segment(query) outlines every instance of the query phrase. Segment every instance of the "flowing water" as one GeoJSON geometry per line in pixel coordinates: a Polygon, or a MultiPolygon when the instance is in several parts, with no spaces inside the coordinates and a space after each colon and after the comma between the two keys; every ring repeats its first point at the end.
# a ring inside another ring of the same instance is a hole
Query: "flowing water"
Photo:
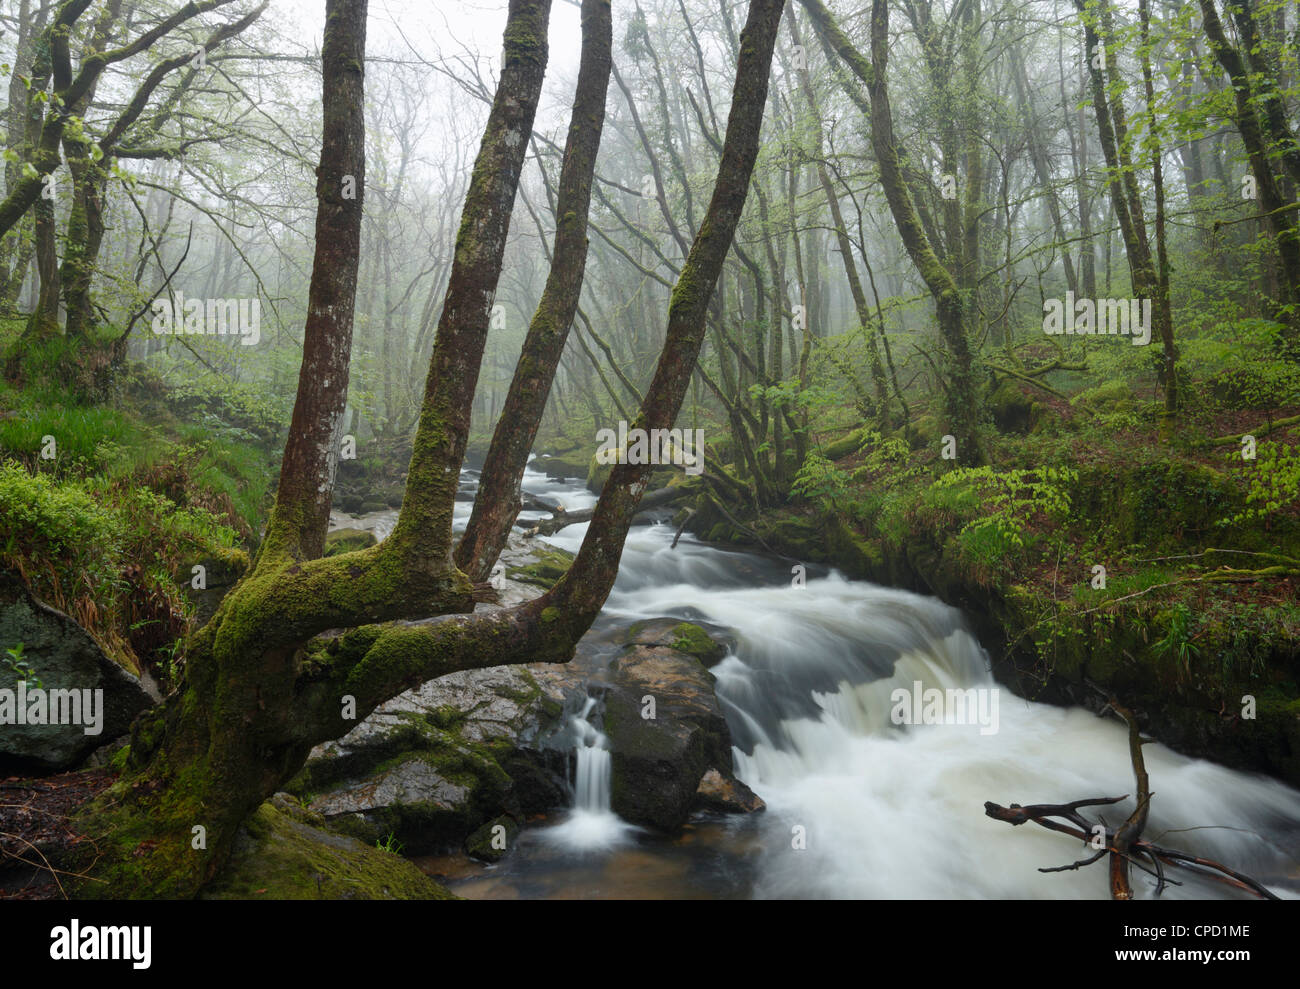
{"type": "Polygon", "coordinates": [[[570,715],[565,726],[572,737],[575,751],[573,786],[574,795],[573,808],[562,823],[545,831],[543,836],[548,843],[569,851],[586,852],[605,851],[625,845],[639,830],[616,816],[611,809],[611,775],[612,759],[607,738],[590,719],[597,704],[596,698],[588,697],[581,710],[570,715]]]}
{"type": "MultiPolygon", "coordinates": [[[[696,815],[682,836],[670,839],[631,828],[608,811],[609,752],[588,704],[569,721],[576,751],[575,807],[557,823],[527,828],[510,856],[495,867],[464,866],[450,886],[470,897],[733,897],[1059,898],[1108,896],[1105,865],[1047,875],[1037,869],[1064,865],[1092,854],[1076,840],[1035,827],[1012,827],[984,816],[983,803],[1056,803],[1133,793],[1126,726],[1088,712],[1028,702],[997,686],[986,655],[957,611],[934,599],[844,578],[833,572],[810,573],[802,587],[794,586],[789,562],[715,548],[684,537],[674,549],[669,525],[633,527],[624,552],[619,577],[594,631],[646,618],[671,617],[701,621],[728,631],[736,645],[712,670],[735,745],[735,772],[767,802],[767,812],[744,816],[696,815]],[[894,690],[970,690],[986,704],[968,723],[893,724],[894,690]]],[[[1143,748],[1153,793],[1146,837],[1221,862],[1264,881],[1281,896],[1300,897],[1300,792],[1262,776],[1235,771],[1152,744],[1143,748]]],[[[593,501],[578,485],[551,481],[530,470],[524,487],[573,510],[593,501]]],[[[1165,898],[1242,895],[1183,870],[1170,870],[1165,898]]],[[[581,523],[549,537],[553,544],[576,552],[587,527],[581,523]]],[[[1110,826],[1119,825],[1134,807],[1130,799],[1100,811],[1110,826]]],[[[1134,869],[1135,895],[1150,897],[1156,880],[1134,869]]]]}

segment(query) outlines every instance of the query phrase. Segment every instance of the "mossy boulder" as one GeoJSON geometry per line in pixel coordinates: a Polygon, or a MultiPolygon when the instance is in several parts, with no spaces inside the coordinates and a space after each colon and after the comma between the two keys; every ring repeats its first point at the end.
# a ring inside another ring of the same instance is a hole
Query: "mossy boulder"
{"type": "Polygon", "coordinates": [[[469,856],[487,862],[496,862],[502,859],[514,845],[520,830],[520,825],[517,819],[508,815],[502,815],[481,826],[466,839],[465,850],[469,856]]]}
{"type": "Polygon", "coordinates": [[[830,557],[848,576],[858,579],[869,579],[878,578],[885,564],[885,556],[879,541],[861,535],[837,515],[828,518],[822,533],[823,544],[830,557]]]}
{"type": "Polygon", "coordinates": [[[393,834],[410,853],[442,849],[456,843],[499,808],[513,809],[508,775],[487,752],[458,741],[451,734],[430,728],[424,732],[425,747],[403,754],[361,780],[350,780],[310,800],[309,809],[322,815],[334,829],[373,843],[393,834]]]}
{"type": "Polygon", "coordinates": [[[574,555],[564,550],[541,543],[535,542],[531,550],[530,557],[527,561],[505,566],[505,574],[508,579],[549,589],[566,573],[574,559],[574,555]]]}
{"type": "Polygon", "coordinates": [[[871,428],[864,426],[853,430],[844,436],[828,443],[823,448],[823,453],[826,458],[833,461],[852,455],[862,448],[865,443],[871,428]]]}
{"type": "MultiPolygon", "coordinates": [[[[1230,544],[1242,535],[1234,529],[1224,530],[1217,523],[1244,508],[1244,496],[1230,477],[1205,465],[1174,459],[1157,458],[1145,463],[1129,464],[1117,469],[1113,463],[1083,469],[1072,493],[1079,515],[1095,519],[1109,531],[1110,542],[1121,546],[1140,542],[1152,549],[1181,546],[1187,538],[1214,539],[1213,545],[1230,544]]],[[[1261,548],[1273,549],[1273,544],[1261,548]]]]}
{"type": "Polygon", "coordinates": [[[1002,382],[989,397],[989,411],[996,426],[1004,433],[1029,433],[1036,423],[1040,406],[1024,388],[1008,378],[1002,382]]]}
{"type": "Polygon", "coordinates": [[[516,817],[564,805],[566,798],[564,777],[567,753],[552,743],[559,730],[566,696],[581,691],[579,674],[561,665],[499,667],[449,674],[388,700],[344,737],[318,746],[287,789],[301,796],[335,828],[372,842],[392,834],[411,852],[458,847],[476,828],[504,814],[516,817]]]}
{"type": "Polygon", "coordinates": [[[726,645],[714,638],[700,625],[690,622],[675,622],[664,618],[634,624],[628,629],[624,641],[626,646],[645,646],[669,649],[694,657],[708,667],[723,659],[727,651],[726,645]]]}
{"type": "Polygon", "coordinates": [[[428,877],[408,860],[374,846],[327,830],[321,817],[306,810],[287,794],[278,794],[259,808],[240,830],[228,862],[201,895],[205,899],[257,899],[280,900],[307,899],[457,899],[452,893],[428,877]]]}
{"type": "Polygon", "coordinates": [[[937,447],[946,431],[940,422],[938,416],[931,414],[927,414],[918,418],[913,425],[913,432],[914,446],[919,449],[925,447],[937,447]]]}
{"type": "Polygon", "coordinates": [[[564,455],[539,455],[532,460],[530,465],[533,469],[543,472],[548,476],[557,479],[574,478],[584,478],[587,473],[587,463],[583,456],[581,451],[576,448],[564,455]]]}
{"type": "Polygon", "coordinates": [[[763,538],[772,548],[796,561],[823,562],[828,559],[823,524],[820,520],[798,515],[785,515],[766,518],[762,527],[763,538]]]}
{"type": "Polygon", "coordinates": [[[1122,379],[1114,379],[1080,392],[1071,399],[1071,404],[1078,409],[1094,414],[1129,411],[1136,407],[1136,398],[1129,383],[1122,379]]]}
{"type": "Polygon", "coordinates": [[[0,726],[0,775],[49,773],[72,768],[98,748],[126,733],[136,715],[155,703],[139,679],[112,661],[92,636],[73,619],[35,597],[17,579],[0,575],[0,652],[21,645],[23,661],[30,667],[32,676],[39,679],[39,695],[36,680],[25,682],[25,722],[38,712],[32,705],[41,703],[42,721],[52,720],[48,705],[57,701],[63,721],[79,718],[78,724],[17,723],[19,696],[18,678],[7,665],[0,666],[0,711],[6,722],[0,726]]]}
{"type": "Polygon", "coordinates": [[[712,768],[730,780],[733,775],[730,733],[714,690],[715,679],[696,656],[677,650],[672,644],[677,642],[715,658],[721,655],[722,647],[715,642],[710,649],[700,641],[709,637],[697,626],[671,622],[652,622],[638,628],[623,654],[612,662],[609,671],[611,685],[604,697],[604,728],[610,742],[612,767],[611,801],[613,810],[627,821],[670,832],[682,827],[692,810],[702,776],[712,768]]]}
{"type": "Polygon", "coordinates": [[[536,446],[538,453],[544,456],[558,457],[573,453],[579,450],[580,444],[575,440],[563,435],[557,435],[536,446]]]}
{"type": "Polygon", "coordinates": [[[352,552],[364,549],[376,544],[377,540],[374,531],[350,527],[331,530],[326,537],[324,555],[328,557],[352,552]]]}

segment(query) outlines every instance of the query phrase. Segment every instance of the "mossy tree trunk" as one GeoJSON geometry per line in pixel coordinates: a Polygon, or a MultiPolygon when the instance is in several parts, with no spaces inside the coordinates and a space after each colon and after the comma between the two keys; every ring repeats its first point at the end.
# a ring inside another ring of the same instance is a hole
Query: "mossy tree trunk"
{"type": "MultiPolygon", "coordinates": [[[[192,896],[220,869],[241,823],[300,768],[313,745],[344,734],[382,702],[413,686],[452,671],[510,663],[566,660],[601,608],[617,574],[622,546],[653,466],[619,464],[607,482],[576,560],[548,594],[515,608],[473,615],[472,585],[450,560],[452,509],[468,431],[468,418],[510,213],[544,70],[549,0],[512,0],[505,33],[505,57],[497,93],[471,181],[401,514],[390,538],[375,547],[325,559],[307,556],[310,503],[287,496],[277,502],[270,533],[252,571],[225,598],[216,615],[188,644],[184,682],[163,706],[134,725],[128,774],[81,815],[80,825],[96,842],[98,856],[82,896],[192,896]],[[346,631],[326,641],[312,639],[330,628],[346,631]],[[396,621],[438,615],[439,621],[396,621]]],[[[783,0],[753,0],[741,45],[726,136],[713,196],[671,297],[665,346],[636,424],[648,429],[670,427],[678,413],[703,339],[706,311],[743,208],[757,153],[773,47],[783,0]]],[[[324,51],[326,135],[359,112],[365,0],[330,0],[324,51]]]]}
{"type": "MultiPolygon", "coordinates": [[[[42,41],[45,23],[50,13],[48,5],[41,3],[32,10],[32,0],[22,0],[18,14],[18,31],[8,89],[8,107],[6,113],[7,148],[16,153],[4,165],[5,188],[10,189],[18,182],[24,162],[28,159],[42,119],[41,106],[35,99],[35,93],[41,92],[48,83],[48,68],[43,79],[38,69],[38,43],[42,41]],[[31,119],[36,113],[36,127],[31,128],[31,119]]],[[[33,255],[32,233],[28,224],[17,236],[0,238],[0,313],[13,313],[33,255]]],[[[48,44],[44,44],[44,64],[48,67],[48,44]]]]}
{"type": "Polygon", "coordinates": [[[582,54],[555,208],[556,225],[552,258],[546,285],[527,332],[518,363],[487,454],[470,520],[456,552],[456,562],[473,581],[487,581],[521,506],[520,483],[581,295],[587,250],[587,226],[594,169],[601,138],[612,59],[612,21],[609,0],[584,0],[582,8],[582,54]]]}

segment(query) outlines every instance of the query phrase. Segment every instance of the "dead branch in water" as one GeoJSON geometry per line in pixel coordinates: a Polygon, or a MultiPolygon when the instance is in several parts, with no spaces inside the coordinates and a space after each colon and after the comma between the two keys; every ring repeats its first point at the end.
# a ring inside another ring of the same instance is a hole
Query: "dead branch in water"
{"type": "Polygon", "coordinates": [[[1181,885],[1165,875],[1164,866],[1182,867],[1233,887],[1249,891],[1264,899],[1279,899],[1259,882],[1218,862],[1161,846],[1141,838],[1147,822],[1151,794],[1141,746],[1152,740],[1141,738],[1136,717],[1113,697],[1108,697],[1108,705],[1128,724],[1130,757],[1137,785],[1137,803],[1133,812],[1118,829],[1109,829],[1104,822],[1092,824],[1079,812],[1081,808],[1119,803],[1128,796],[1089,798],[1063,804],[1011,805],[1004,807],[990,801],[984,804],[986,816],[1017,826],[1029,822],[1076,838],[1095,849],[1097,853],[1068,865],[1038,869],[1044,873],[1072,871],[1091,865],[1108,855],[1111,899],[1126,900],[1133,898],[1128,868],[1132,865],[1155,876],[1157,897],[1169,885],[1181,885]]]}

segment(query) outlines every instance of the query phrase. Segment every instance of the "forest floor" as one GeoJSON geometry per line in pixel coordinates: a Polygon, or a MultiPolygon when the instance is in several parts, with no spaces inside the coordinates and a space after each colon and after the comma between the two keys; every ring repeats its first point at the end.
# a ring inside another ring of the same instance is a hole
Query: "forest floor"
{"type": "Polygon", "coordinates": [[[63,898],[63,887],[59,872],[50,869],[50,863],[66,860],[81,846],[92,839],[76,830],[71,823],[75,811],[110,786],[117,774],[108,769],[91,769],[32,779],[13,777],[0,781],[0,899],[44,899],[63,898]]]}

